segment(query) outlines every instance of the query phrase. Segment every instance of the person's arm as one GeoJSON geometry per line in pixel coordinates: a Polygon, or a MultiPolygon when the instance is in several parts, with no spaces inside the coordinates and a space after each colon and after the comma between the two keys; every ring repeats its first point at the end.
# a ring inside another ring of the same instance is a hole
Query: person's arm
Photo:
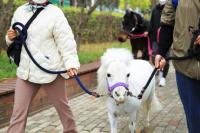
{"type": "Polygon", "coordinates": [[[160,41],[158,52],[158,54],[162,55],[164,58],[166,54],[169,50],[173,41],[173,32],[174,28],[175,18],[176,9],[174,8],[171,0],[168,0],[168,1],[165,6],[162,12],[161,19],[161,25],[160,36],[159,43],[160,41]]]}
{"type": "Polygon", "coordinates": [[[159,46],[158,50],[158,54],[163,55],[161,56],[165,57],[171,46],[173,41],[173,34],[174,26],[166,25],[162,25],[160,31],[159,46]]]}
{"type": "MultiPolygon", "coordinates": [[[[70,71],[75,72],[74,74],[76,74],[76,70],[80,67],[80,65],[78,57],[76,44],[73,33],[69,24],[66,18],[61,10],[58,10],[57,15],[57,17],[56,22],[54,26],[53,33],[54,39],[57,45],[63,59],[65,67],[68,71],[70,74],[70,71]]],[[[73,76],[73,73],[72,75],[69,76],[73,76]]]]}
{"type": "Polygon", "coordinates": [[[155,66],[158,68],[163,69],[166,63],[165,57],[171,46],[173,41],[173,33],[175,21],[175,17],[176,9],[174,8],[171,0],[168,0],[162,12],[161,19],[161,27],[159,44],[158,53],[155,58],[155,66]]]}
{"type": "Polygon", "coordinates": [[[16,11],[13,16],[11,21],[11,25],[9,31],[8,29],[5,37],[6,43],[8,46],[12,43],[13,43],[13,39],[17,36],[17,32],[16,31],[12,29],[12,26],[16,21],[15,17],[16,19],[16,12],[18,11],[16,11]]]}
{"type": "Polygon", "coordinates": [[[154,18],[155,6],[152,10],[151,16],[148,28],[148,33],[151,34],[152,32],[152,28],[154,25],[154,21],[153,23],[154,18]]]}

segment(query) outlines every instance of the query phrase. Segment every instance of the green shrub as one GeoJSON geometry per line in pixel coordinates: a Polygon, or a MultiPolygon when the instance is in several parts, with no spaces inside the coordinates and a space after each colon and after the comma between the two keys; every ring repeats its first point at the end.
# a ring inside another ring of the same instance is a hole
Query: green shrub
{"type": "Polygon", "coordinates": [[[75,35],[75,36],[79,33],[77,32],[81,32],[82,36],[80,39],[82,43],[95,43],[111,41],[116,40],[116,37],[119,31],[120,31],[122,18],[122,16],[124,15],[115,13],[115,14],[108,12],[94,12],[94,14],[92,14],[87,24],[81,29],[77,29],[78,23],[79,25],[80,15],[80,9],[69,8],[65,8],[63,9],[65,16],[66,16],[73,31],[75,35]],[[79,30],[81,31],[78,31],[79,30]]]}
{"type": "Polygon", "coordinates": [[[149,0],[120,0],[120,6],[118,6],[122,9],[126,8],[125,7],[125,1],[127,1],[129,7],[132,8],[136,8],[137,7],[141,9],[148,9],[151,5],[151,1],[149,0]]]}

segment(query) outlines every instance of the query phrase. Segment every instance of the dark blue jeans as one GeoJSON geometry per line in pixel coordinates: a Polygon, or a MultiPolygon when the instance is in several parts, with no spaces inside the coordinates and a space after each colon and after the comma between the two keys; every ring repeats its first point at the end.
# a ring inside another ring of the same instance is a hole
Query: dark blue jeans
{"type": "Polygon", "coordinates": [[[198,80],[192,79],[186,76],[181,73],[176,71],[176,77],[179,94],[183,105],[186,116],[189,133],[200,133],[200,80],[198,80]]]}

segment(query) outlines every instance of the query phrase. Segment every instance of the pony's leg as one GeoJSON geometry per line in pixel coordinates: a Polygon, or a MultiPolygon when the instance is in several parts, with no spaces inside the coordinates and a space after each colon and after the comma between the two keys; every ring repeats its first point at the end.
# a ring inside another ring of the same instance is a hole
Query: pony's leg
{"type": "Polygon", "coordinates": [[[151,101],[146,101],[144,104],[144,109],[145,113],[144,111],[146,119],[145,123],[145,127],[149,127],[150,125],[150,113],[151,101]]]}
{"type": "Polygon", "coordinates": [[[108,111],[108,116],[111,130],[111,133],[117,133],[117,116],[115,114],[108,111]]]}
{"type": "Polygon", "coordinates": [[[149,58],[148,49],[146,48],[144,48],[142,52],[143,54],[142,53],[142,58],[143,60],[147,60],[148,62],[149,58]]]}
{"type": "Polygon", "coordinates": [[[132,113],[131,111],[130,117],[130,121],[131,119],[129,126],[130,132],[133,133],[135,132],[136,118],[136,113],[135,109],[132,113]]]}
{"type": "Polygon", "coordinates": [[[152,86],[150,94],[147,100],[145,101],[143,107],[144,105],[143,111],[144,109],[146,117],[146,122],[145,124],[148,128],[150,125],[150,115],[151,113],[160,111],[162,108],[162,107],[159,100],[156,95],[155,92],[155,79],[154,82],[152,86]]]}
{"type": "Polygon", "coordinates": [[[131,47],[132,53],[134,58],[137,59],[138,57],[137,58],[138,50],[135,46],[134,41],[134,39],[130,39],[131,47]]]}

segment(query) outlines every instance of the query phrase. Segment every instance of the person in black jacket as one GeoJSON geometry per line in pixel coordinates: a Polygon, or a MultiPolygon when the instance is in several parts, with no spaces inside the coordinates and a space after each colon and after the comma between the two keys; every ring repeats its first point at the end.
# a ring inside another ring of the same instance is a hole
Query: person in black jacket
{"type": "MultiPolygon", "coordinates": [[[[153,52],[153,57],[157,54],[157,50],[159,45],[159,34],[160,22],[161,14],[165,4],[168,1],[166,0],[160,0],[158,4],[153,7],[150,21],[150,25],[148,31],[148,32],[144,33],[147,35],[148,34],[150,38],[152,46],[153,52]]],[[[169,64],[168,62],[162,72],[161,70],[159,73],[159,85],[160,87],[165,86],[166,81],[165,77],[166,78],[169,68],[169,64]]]]}

